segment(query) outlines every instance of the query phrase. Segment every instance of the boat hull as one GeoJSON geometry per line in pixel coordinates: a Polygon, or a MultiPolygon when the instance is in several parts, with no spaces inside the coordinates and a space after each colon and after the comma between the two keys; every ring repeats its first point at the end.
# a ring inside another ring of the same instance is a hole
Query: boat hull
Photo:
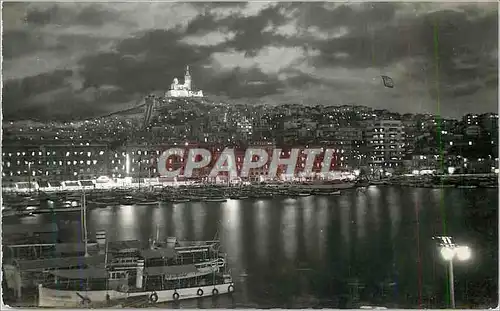
{"type": "Polygon", "coordinates": [[[322,191],[328,190],[333,191],[331,190],[349,189],[354,187],[356,183],[333,183],[331,184],[319,184],[301,185],[300,188],[304,190],[324,190],[322,191]]]}
{"type": "Polygon", "coordinates": [[[108,294],[111,301],[116,300],[139,296],[146,296],[150,297],[155,293],[159,299],[154,303],[162,303],[175,301],[174,294],[178,293],[178,300],[182,300],[205,297],[214,296],[214,288],[218,291],[217,295],[227,294],[231,293],[231,285],[234,292],[234,283],[227,283],[223,284],[196,287],[184,288],[173,290],[150,291],[130,292],[120,292],[115,290],[77,291],[50,289],[39,285],[38,292],[38,307],[53,307],[68,308],[83,307],[87,304],[103,303],[106,302],[106,294],[108,294]],[[87,302],[83,301],[82,297],[88,298],[87,302]],[[200,288],[202,291],[198,292],[200,288]]]}

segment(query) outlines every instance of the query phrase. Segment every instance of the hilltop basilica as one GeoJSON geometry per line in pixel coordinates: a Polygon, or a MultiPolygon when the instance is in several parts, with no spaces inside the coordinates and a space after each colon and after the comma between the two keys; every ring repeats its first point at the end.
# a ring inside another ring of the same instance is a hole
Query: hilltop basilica
{"type": "Polygon", "coordinates": [[[192,82],[191,77],[189,70],[189,66],[186,66],[186,70],[184,78],[184,84],[180,84],[178,79],[174,78],[169,90],[165,95],[167,97],[181,98],[188,97],[203,97],[203,90],[196,91],[192,91],[191,86],[192,82]]]}

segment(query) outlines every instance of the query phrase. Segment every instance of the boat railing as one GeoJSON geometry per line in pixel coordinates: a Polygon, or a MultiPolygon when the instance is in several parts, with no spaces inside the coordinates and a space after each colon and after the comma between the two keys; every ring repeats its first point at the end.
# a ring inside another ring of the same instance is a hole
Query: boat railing
{"type": "Polygon", "coordinates": [[[226,263],[224,258],[219,258],[217,259],[216,259],[199,263],[197,263],[194,265],[198,268],[204,268],[208,267],[217,268],[222,268],[224,267],[226,263]]]}
{"type": "Polygon", "coordinates": [[[193,248],[210,246],[214,244],[220,243],[220,241],[218,240],[208,240],[206,241],[178,241],[178,245],[180,245],[176,247],[176,249],[185,248],[193,248]]]}

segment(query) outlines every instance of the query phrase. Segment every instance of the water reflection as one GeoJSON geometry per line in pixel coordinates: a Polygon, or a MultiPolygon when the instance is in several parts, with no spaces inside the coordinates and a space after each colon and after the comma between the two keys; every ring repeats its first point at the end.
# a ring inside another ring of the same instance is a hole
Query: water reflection
{"type": "Polygon", "coordinates": [[[350,228],[351,224],[350,209],[350,202],[347,196],[342,196],[339,200],[339,204],[338,208],[340,209],[340,223],[341,233],[344,239],[346,244],[350,244],[350,228]]]}
{"type": "Polygon", "coordinates": [[[138,211],[136,206],[120,206],[118,213],[118,225],[115,229],[119,237],[123,240],[129,240],[138,239],[140,235],[140,227],[144,226],[144,224],[137,221],[138,217],[138,211]]]}
{"type": "Polygon", "coordinates": [[[293,260],[295,257],[297,249],[297,242],[296,229],[297,227],[296,222],[298,206],[297,201],[292,204],[286,204],[283,210],[281,219],[282,237],[283,246],[284,252],[285,257],[289,259],[289,260],[293,260]]]}
{"type": "MultiPolygon", "coordinates": [[[[391,236],[393,240],[399,232],[399,226],[401,222],[401,212],[400,214],[401,204],[400,194],[398,189],[392,188],[388,188],[387,191],[389,214],[391,222],[391,236]]],[[[409,206],[406,203],[405,206],[409,206]]]]}
{"type": "Polygon", "coordinates": [[[271,202],[269,201],[258,200],[254,204],[255,211],[256,215],[256,222],[255,220],[256,228],[255,236],[256,242],[256,252],[258,257],[261,262],[265,262],[268,255],[269,241],[269,216],[270,218],[269,211],[271,202]]]}
{"type": "Polygon", "coordinates": [[[310,254],[314,254],[316,250],[318,241],[318,236],[319,236],[317,228],[315,225],[316,221],[314,214],[316,209],[316,205],[312,197],[307,197],[308,200],[304,200],[301,205],[301,211],[303,215],[303,220],[301,225],[303,229],[302,239],[308,241],[304,241],[305,246],[305,250],[310,254]]]}
{"type": "Polygon", "coordinates": [[[242,240],[242,232],[241,209],[241,201],[237,200],[229,200],[221,205],[222,215],[219,234],[224,245],[225,250],[228,254],[228,259],[232,268],[241,271],[243,268],[241,260],[237,260],[243,258],[242,253],[242,249],[243,245],[242,240]]]}
{"type": "Polygon", "coordinates": [[[361,192],[358,192],[358,196],[362,197],[367,201],[369,208],[370,219],[371,223],[375,226],[374,230],[378,231],[380,227],[380,221],[381,223],[380,214],[380,191],[375,190],[377,188],[375,188],[374,187],[374,191],[370,191],[365,193],[361,192]]]}
{"type": "Polygon", "coordinates": [[[167,235],[166,228],[166,209],[164,208],[155,208],[152,212],[151,214],[152,218],[152,228],[154,236],[160,240],[161,240],[165,239],[167,235]]]}
{"type": "Polygon", "coordinates": [[[356,200],[356,221],[357,235],[358,239],[364,239],[366,232],[366,226],[365,219],[367,211],[367,202],[366,198],[362,195],[358,193],[356,200]]]}
{"type": "MultiPolygon", "coordinates": [[[[479,249],[474,259],[474,268],[467,272],[470,279],[485,279],[493,270],[496,274],[498,245],[496,236],[486,232],[488,221],[470,211],[483,211],[497,208],[498,191],[462,191],[458,189],[413,189],[382,187],[370,187],[366,192],[344,191],[340,197],[317,196],[296,199],[248,200],[241,201],[231,200],[223,204],[213,203],[163,204],[157,208],[150,207],[128,206],[90,209],[88,215],[89,231],[106,229],[110,238],[115,240],[138,239],[148,238],[158,224],[161,237],[176,235],[180,238],[212,240],[218,230],[223,249],[228,253],[228,260],[234,276],[243,271],[247,272],[248,303],[259,303],[264,300],[269,304],[258,307],[278,305],[282,301],[298,295],[291,288],[299,283],[298,269],[309,268],[315,271],[300,271],[310,284],[312,294],[324,299],[351,294],[343,282],[350,277],[356,277],[367,285],[367,292],[374,297],[381,297],[375,286],[389,279],[398,285],[386,290],[387,298],[404,300],[419,293],[417,286],[430,287],[430,292],[436,295],[445,290],[441,278],[445,274],[431,256],[435,250],[429,239],[434,230],[442,230],[442,208],[447,210],[447,223],[453,230],[453,235],[460,236],[479,249]],[[452,208],[465,211],[463,213],[451,212],[452,208]],[[287,284],[292,284],[289,290],[285,289],[287,284]]],[[[75,220],[79,219],[79,212],[74,215],[41,215],[11,220],[20,223],[47,223],[56,220],[63,224],[68,216],[75,220]]],[[[74,234],[61,236],[64,241],[75,241],[79,236],[79,225],[71,226],[74,234]]],[[[201,305],[209,308],[210,303],[201,305]]],[[[235,300],[242,299],[235,294],[235,300]]]]}
{"type": "Polygon", "coordinates": [[[191,203],[189,206],[191,219],[192,219],[194,234],[194,240],[203,240],[204,220],[206,216],[206,212],[205,205],[202,203],[197,202],[199,203],[191,203]]]}
{"type": "Polygon", "coordinates": [[[173,225],[174,235],[180,240],[187,240],[188,238],[186,232],[186,228],[187,224],[184,220],[184,211],[185,213],[186,204],[182,203],[178,204],[173,204],[172,211],[172,222],[173,220],[172,227],[173,225]]]}
{"type": "Polygon", "coordinates": [[[326,241],[328,226],[330,222],[329,210],[328,203],[328,199],[324,197],[319,197],[317,201],[316,215],[313,216],[316,218],[317,227],[316,229],[318,232],[318,256],[322,257],[324,253],[326,246],[326,241]]]}
{"type": "MultiPolygon", "coordinates": [[[[115,216],[113,212],[112,207],[106,207],[108,208],[92,209],[87,211],[87,220],[89,225],[95,230],[105,230],[112,227],[114,224],[114,220],[115,216]]],[[[126,212],[130,214],[130,210],[126,212]]]]}

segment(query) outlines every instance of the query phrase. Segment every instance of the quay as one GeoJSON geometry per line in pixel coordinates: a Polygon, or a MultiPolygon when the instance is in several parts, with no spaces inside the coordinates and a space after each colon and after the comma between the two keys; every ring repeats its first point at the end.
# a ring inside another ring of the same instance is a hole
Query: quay
{"type": "MultiPolygon", "coordinates": [[[[153,192],[165,189],[213,187],[226,187],[230,188],[243,187],[251,187],[262,188],[267,186],[288,188],[293,187],[299,187],[312,183],[304,179],[300,179],[289,181],[283,181],[265,180],[258,182],[220,180],[212,182],[202,182],[191,180],[174,180],[158,178],[141,178],[141,182],[128,178],[112,179],[107,179],[104,183],[101,179],[75,181],[58,183],[57,186],[43,186],[48,183],[26,182],[17,183],[12,187],[5,187],[1,190],[6,194],[27,195],[31,193],[38,193],[55,194],[81,192],[100,192],[104,193],[112,191],[129,190],[140,190],[144,192],[153,192]]],[[[413,174],[395,175],[378,178],[367,176],[362,180],[352,175],[350,175],[343,179],[335,180],[341,184],[350,185],[342,188],[351,188],[357,185],[361,185],[366,186],[371,184],[378,185],[382,184],[399,185],[419,187],[428,184],[434,184],[436,185],[444,183],[457,186],[474,184],[478,187],[489,187],[498,186],[499,175],[496,173],[489,173],[487,174],[413,174]]],[[[309,188],[314,190],[314,186],[309,188]]]]}

